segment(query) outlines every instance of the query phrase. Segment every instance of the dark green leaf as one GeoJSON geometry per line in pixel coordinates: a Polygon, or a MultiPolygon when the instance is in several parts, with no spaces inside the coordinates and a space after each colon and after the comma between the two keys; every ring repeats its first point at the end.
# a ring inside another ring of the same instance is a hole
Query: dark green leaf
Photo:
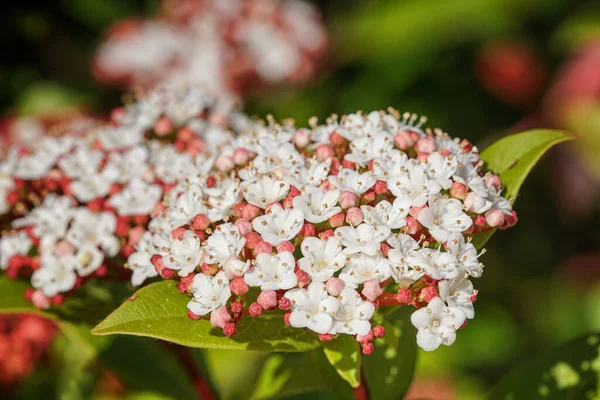
{"type": "Polygon", "coordinates": [[[278,313],[266,314],[257,318],[243,318],[238,325],[238,333],[231,338],[225,337],[220,329],[212,327],[207,320],[194,321],[188,318],[186,305],[190,298],[179,293],[173,281],[162,281],[147,286],[141,289],[93,329],[92,333],[97,335],[126,334],[151,337],[164,340],[191,347],[241,350],[282,351],[300,352],[310,350],[321,345],[316,334],[285,325],[282,315],[278,313]]]}
{"type": "Polygon", "coordinates": [[[546,352],[519,365],[500,380],[491,393],[491,399],[505,400],[534,399],[542,398],[550,400],[569,399],[596,399],[600,394],[599,390],[600,380],[600,333],[592,333],[570,342],[550,352],[546,352]]]}
{"type": "Polygon", "coordinates": [[[336,370],[341,377],[345,380],[354,388],[358,387],[361,382],[361,349],[359,344],[353,336],[343,334],[338,336],[333,340],[328,342],[324,342],[323,346],[325,355],[331,364],[336,370]]]}

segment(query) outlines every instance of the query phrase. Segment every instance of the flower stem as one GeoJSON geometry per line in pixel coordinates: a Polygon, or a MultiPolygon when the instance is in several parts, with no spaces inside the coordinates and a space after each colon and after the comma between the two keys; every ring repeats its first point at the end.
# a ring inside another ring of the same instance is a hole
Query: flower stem
{"type": "Polygon", "coordinates": [[[366,381],[365,377],[364,370],[361,365],[361,381],[359,386],[353,389],[354,392],[354,396],[355,400],[369,400],[370,398],[366,381]]]}

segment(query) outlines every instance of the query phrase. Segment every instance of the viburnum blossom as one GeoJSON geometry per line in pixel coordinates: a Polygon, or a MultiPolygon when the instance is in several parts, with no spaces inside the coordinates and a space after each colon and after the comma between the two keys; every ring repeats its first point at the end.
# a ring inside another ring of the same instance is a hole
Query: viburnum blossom
{"type": "Polygon", "coordinates": [[[93,65],[93,72],[98,80],[131,87],[153,87],[157,84],[200,84],[215,92],[240,94],[245,89],[260,86],[303,81],[314,75],[319,58],[327,47],[328,38],[317,9],[306,2],[298,0],[266,0],[258,2],[251,2],[240,0],[228,0],[226,6],[220,0],[197,0],[190,6],[179,2],[162,0],[162,13],[154,19],[127,19],[117,22],[108,30],[106,39],[98,49],[93,65]]]}
{"type": "Polygon", "coordinates": [[[149,223],[151,238],[146,237],[138,249],[140,265],[147,265],[148,258],[163,278],[180,280],[179,291],[193,297],[188,308],[192,319],[205,318],[232,337],[239,319],[277,308],[288,312],[284,319],[291,327],[312,329],[325,341],[338,334],[355,335],[366,354],[372,352],[372,338],[385,332],[381,327],[373,327],[371,320],[378,307],[409,304],[418,308],[411,319],[418,330],[417,343],[426,350],[452,344],[466,319],[473,318],[477,293],[470,280],[481,276],[483,268],[471,236],[495,228],[507,229],[518,221],[508,201],[501,196],[502,186],[498,177],[483,170],[476,148],[466,141],[454,140],[440,130],[421,129],[425,119],[391,110],[329,118],[323,126],[312,118],[309,128],[296,129],[291,121],[280,125],[271,119],[257,124],[222,145],[200,174],[197,167],[188,165],[179,183],[157,208],[163,210],[149,223]],[[248,301],[249,292],[257,298],[255,302],[248,301]],[[147,252],[154,246],[153,256],[147,252]]]}

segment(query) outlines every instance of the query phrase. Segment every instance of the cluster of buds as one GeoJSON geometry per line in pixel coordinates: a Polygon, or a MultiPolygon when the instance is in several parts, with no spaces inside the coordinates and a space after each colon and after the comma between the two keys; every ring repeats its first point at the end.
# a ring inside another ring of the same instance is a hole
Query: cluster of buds
{"type": "Polygon", "coordinates": [[[93,66],[93,72],[99,81],[112,82],[135,88],[139,87],[148,88],[160,83],[167,84],[201,84],[217,93],[239,93],[247,88],[305,80],[313,76],[317,63],[327,46],[327,35],[316,9],[309,4],[298,0],[268,0],[254,1],[232,0],[225,2],[211,0],[165,1],[161,4],[163,12],[157,18],[148,20],[130,19],[118,22],[108,30],[107,37],[97,52],[93,66]]]}
{"type": "Polygon", "coordinates": [[[52,322],[40,316],[24,314],[25,315],[5,315],[0,317],[0,387],[7,388],[12,387],[32,373],[37,363],[46,353],[49,345],[56,332],[56,327],[52,322]]]}
{"type": "MultiPolygon", "coordinates": [[[[90,278],[104,276],[108,273],[129,278],[129,273],[121,267],[142,238],[152,214],[160,212],[161,200],[184,175],[195,169],[203,173],[204,156],[220,154],[222,146],[231,140],[230,126],[248,124],[246,119],[235,118],[229,107],[198,89],[167,90],[162,88],[154,91],[138,102],[114,111],[108,123],[95,125],[82,134],[78,131],[60,136],[45,136],[32,148],[14,147],[0,164],[0,210],[4,231],[0,242],[0,267],[11,278],[30,278],[34,289],[27,292],[26,296],[37,307],[43,309],[59,304],[90,278]]],[[[153,268],[149,270],[134,270],[131,279],[135,285],[157,274],[153,268]]]]}
{"type": "Polygon", "coordinates": [[[502,187],[498,176],[485,172],[476,148],[466,140],[453,139],[440,130],[422,130],[423,118],[390,110],[330,117],[323,126],[311,119],[309,128],[296,129],[291,121],[280,125],[271,120],[234,138],[217,159],[202,155],[203,174],[194,168],[170,192],[162,214],[154,218],[128,263],[142,269],[152,268],[165,279],[177,279],[179,291],[190,296],[188,315],[193,319],[206,318],[228,336],[235,335],[237,321],[246,316],[255,317],[269,310],[284,310],[286,324],[315,331],[323,341],[340,334],[354,335],[368,355],[373,349],[372,340],[386,333],[381,326],[372,327],[371,320],[378,307],[409,304],[418,308],[411,320],[418,329],[417,342],[425,351],[453,343],[458,329],[474,316],[473,304],[477,293],[469,279],[480,277],[484,268],[470,239],[473,234],[516,224],[516,216],[508,200],[501,196],[502,187]],[[257,300],[251,303],[249,291],[258,292],[257,300]]]}

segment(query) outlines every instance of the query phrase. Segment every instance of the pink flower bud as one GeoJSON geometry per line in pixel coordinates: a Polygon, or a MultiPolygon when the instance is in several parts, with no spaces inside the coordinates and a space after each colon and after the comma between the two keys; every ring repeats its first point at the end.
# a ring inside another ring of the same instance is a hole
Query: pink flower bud
{"type": "Polygon", "coordinates": [[[370,189],[372,190],[369,190],[362,195],[360,199],[362,204],[368,204],[374,201],[376,197],[374,190],[370,189]]]}
{"type": "Polygon", "coordinates": [[[66,240],[62,240],[55,245],[55,252],[57,255],[62,256],[66,255],[73,254],[75,250],[75,248],[70,242],[66,240]]]}
{"type": "Polygon", "coordinates": [[[188,318],[192,320],[199,320],[201,318],[200,316],[195,314],[190,310],[188,308],[188,318]]]}
{"type": "Polygon", "coordinates": [[[130,229],[130,224],[127,222],[118,222],[115,230],[115,234],[120,238],[124,238],[127,237],[130,229]]]}
{"type": "Polygon", "coordinates": [[[362,335],[357,335],[357,341],[361,343],[368,343],[374,340],[374,335],[371,329],[366,335],[360,336],[362,335]]]}
{"type": "Polygon", "coordinates": [[[335,146],[339,146],[344,145],[345,141],[345,138],[339,134],[335,132],[332,132],[329,136],[329,141],[335,146]]]}
{"type": "Polygon", "coordinates": [[[503,212],[499,209],[489,209],[485,214],[485,219],[488,225],[492,227],[496,227],[501,226],[504,222],[505,217],[503,212]]]}
{"type": "Polygon", "coordinates": [[[345,284],[343,280],[339,278],[335,277],[331,277],[326,283],[326,288],[328,292],[331,296],[339,296],[342,291],[344,290],[345,286],[345,284]]]}
{"type": "Polygon", "coordinates": [[[158,274],[162,277],[167,280],[172,278],[174,274],[173,270],[170,269],[164,266],[163,259],[162,255],[156,254],[151,257],[151,262],[158,274]]]}
{"type": "Polygon", "coordinates": [[[416,158],[419,161],[424,163],[428,161],[428,156],[429,158],[430,153],[428,153],[422,152],[424,153],[419,153],[416,158]]]}
{"type": "Polygon", "coordinates": [[[215,165],[218,170],[222,172],[227,172],[234,168],[235,164],[232,157],[223,155],[216,160],[215,165]]]}
{"type": "Polygon", "coordinates": [[[399,288],[396,299],[401,304],[407,304],[411,303],[412,293],[409,289],[405,288],[399,288]]]}
{"type": "Polygon", "coordinates": [[[388,252],[390,248],[390,246],[389,245],[385,243],[381,243],[380,245],[380,249],[384,257],[387,257],[388,252]]]}
{"type": "Polygon", "coordinates": [[[334,336],[333,334],[319,334],[318,337],[321,342],[327,342],[333,340],[334,336]]]}
{"type": "Polygon", "coordinates": [[[492,174],[487,174],[484,178],[485,183],[489,185],[493,185],[497,190],[501,190],[502,185],[501,181],[498,175],[492,174]]]}
{"type": "Polygon", "coordinates": [[[376,325],[372,330],[375,337],[376,338],[380,338],[384,336],[386,332],[385,328],[383,326],[379,325],[376,325]]]}
{"type": "Polygon", "coordinates": [[[336,228],[341,226],[344,225],[344,214],[342,213],[337,213],[328,219],[329,224],[332,228],[336,228]]]}
{"type": "Polygon", "coordinates": [[[268,310],[272,308],[275,308],[278,304],[276,292],[273,290],[265,290],[260,293],[257,299],[257,301],[263,309],[268,310]]]}
{"type": "Polygon", "coordinates": [[[136,226],[129,231],[128,243],[133,246],[137,245],[146,230],[141,226],[136,226]]]}
{"type": "Polygon", "coordinates": [[[437,146],[436,142],[434,138],[430,136],[424,136],[419,139],[416,145],[416,150],[420,153],[427,153],[429,154],[437,150],[437,146]]]}
{"type": "Polygon", "coordinates": [[[154,128],[155,132],[157,136],[162,137],[166,136],[172,131],[173,127],[173,126],[170,120],[166,117],[162,117],[155,123],[154,128]]]}
{"type": "Polygon", "coordinates": [[[451,196],[458,199],[463,200],[466,198],[467,194],[467,188],[464,184],[457,182],[453,182],[453,183],[450,190],[450,196],[451,196]]]}
{"type": "Polygon", "coordinates": [[[424,275],[422,278],[422,282],[425,284],[423,285],[432,286],[436,285],[439,281],[439,280],[434,279],[430,276],[428,275],[424,275]]]}
{"type": "Polygon", "coordinates": [[[298,282],[298,286],[301,288],[306,286],[310,284],[311,281],[309,276],[308,273],[302,270],[299,269],[295,271],[297,278],[298,282]]]}
{"type": "Polygon", "coordinates": [[[31,300],[34,306],[38,309],[49,309],[51,305],[50,299],[46,296],[44,295],[42,291],[38,290],[36,290],[32,293],[31,298],[31,300]]]}
{"type": "Polygon", "coordinates": [[[195,274],[191,273],[185,277],[183,277],[180,281],[177,286],[179,292],[183,294],[187,293],[191,293],[193,281],[195,274]]]}
{"type": "Polygon", "coordinates": [[[210,322],[213,327],[217,327],[224,328],[225,324],[231,321],[231,316],[229,312],[225,306],[221,306],[211,312],[210,317],[210,322]]]}
{"type": "Polygon", "coordinates": [[[395,135],[394,139],[394,143],[397,148],[401,150],[406,150],[413,146],[414,142],[410,134],[410,132],[406,131],[400,131],[395,135]]]}
{"type": "Polygon", "coordinates": [[[330,229],[324,231],[320,233],[319,234],[319,238],[322,240],[326,240],[330,237],[333,237],[334,235],[334,231],[330,229]]]}
{"type": "Polygon", "coordinates": [[[262,243],[262,237],[256,232],[250,232],[245,235],[246,242],[245,246],[250,249],[254,249],[261,241],[262,243]]]}
{"type": "Polygon", "coordinates": [[[484,216],[482,215],[477,215],[474,221],[475,226],[481,227],[485,226],[486,222],[486,220],[484,216]]]}
{"type": "Polygon", "coordinates": [[[277,253],[288,252],[294,253],[295,249],[294,245],[291,242],[287,241],[285,241],[276,246],[277,253]]]}
{"type": "Polygon", "coordinates": [[[192,140],[196,136],[193,130],[188,127],[183,127],[177,130],[176,139],[177,139],[183,142],[188,142],[192,140]]]}
{"type": "Polygon", "coordinates": [[[419,298],[422,301],[429,303],[433,298],[438,297],[437,289],[433,286],[428,286],[424,288],[420,291],[419,298]]]}
{"type": "Polygon", "coordinates": [[[362,349],[362,353],[366,355],[371,355],[374,350],[374,345],[371,343],[364,343],[362,344],[361,345],[362,349]]]}
{"type": "Polygon", "coordinates": [[[257,244],[254,248],[254,250],[256,254],[265,253],[271,254],[273,249],[271,244],[265,241],[261,241],[261,242],[257,244]]]}
{"type": "Polygon", "coordinates": [[[363,215],[362,211],[358,208],[356,207],[352,207],[347,210],[346,217],[346,222],[350,225],[351,225],[355,227],[359,225],[363,222],[363,215]]]}
{"type": "Polygon", "coordinates": [[[518,217],[515,211],[513,210],[512,210],[510,215],[506,216],[505,217],[505,222],[507,223],[507,227],[511,227],[515,225],[518,221],[518,217]]]}
{"type": "Polygon", "coordinates": [[[342,208],[345,209],[356,206],[357,204],[358,199],[358,195],[349,191],[345,190],[341,192],[339,201],[342,208]]]}
{"type": "Polygon", "coordinates": [[[315,153],[319,161],[324,161],[330,158],[334,157],[334,150],[330,145],[324,144],[320,144],[322,145],[317,146],[315,150],[315,153]]]}
{"type": "Polygon", "coordinates": [[[249,307],[249,315],[253,317],[260,316],[258,315],[262,314],[263,310],[262,306],[258,303],[257,302],[253,302],[249,307]]]}
{"type": "Polygon", "coordinates": [[[406,217],[406,233],[409,235],[414,235],[419,231],[420,225],[418,221],[414,218],[409,216],[410,217],[406,217]]]}
{"type": "Polygon", "coordinates": [[[294,133],[293,140],[294,142],[299,149],[302,149],[309,145],[311,141],[310,134],[311,136],[311,131],[307,129],[299,129],[294,133]]]}
{"type": "Polygon", "coordinates": [[[354,170],[356,168],[356,164],[355,163],[348,160],[343,160],[341,164],[343,168],[352,169],[354,170]]]}
{"type": "Polygon", "coordinates": [[[292,304],[290,300],[288,298],[284,297],[283,297],[279,300],[278,305],[279,309],[284,310],[288,310],[290,309],[292,304]]]}
{"type": "Polygon", "coordinates": [[[223,332],[226,336],[231,338],[236,332],[237,334],[237,329],[235,323],[230,322],[224,325],[223,332]]]}
{"type": "Polygon", "coordinates": [[[231,311],[236,314],[239,313],[241,313],[243,309],[243,304],[240,302],[236,301],[231,303],[231,311]]]}
{"type": "Polygon", "coordinates": [[[171,238],[174,240],[182,240],[186,231],[187,230],[183,227],[180,227],[173,230],[172,230],[171,234],[171,238]]]}
{"type": "Polygon", "coordinates": [[[410,216],[412,216],[415,220],[418,219],[418,216],[421,210],[427,207],[411,207],[409,211],[410,216]]]}
{"type": "Polygon", "coordinates": [[[387,183],[386,181],[378,180],[375,184],[373,188],[375,194],[380,195],[386,192],[387,190],[387,183]]]}
{"type": "Polygon", "coordinates": [[[284,323],[289,326],[291,326],[290,320],[291,316],[291,314],[293,313],[289,312],[285,314],[284,315],[284,323]]]}
{"type": "Polygon", "coordinates": [[[260,208],[256,206],[249,204],[245,204],[242,209],[241,212],[241,217],[248,220],[249,221],[251,221],[258,216],[260,212],[260,208]]]}
{"type": "Polygon", "coordinates": [[[251,232],[252,232],[252,224],[247,220],[242,218],[235,221],[234,225],[235,225],[241,235],[244,236],[251,232]]]}
{"type": "Polygon", "coordinates": [[[244,148],[238,148],[234,151],[233,156],[233,160],[236,165],[241,166],[245,165],[250,159],[252,155],[252,153],[246,149],[244,148]]]}
{"type": "Polygon", "coordinates": [[[198,231],[202,231],[206,230],[209,226],[210,225],[210,221],[206,214],[198,214],[193,218],[192,223],[192,227],[193,229],[198,231]]]}
{"type": "Polygon", "coordinates": [[[316,230],[314,226],[310,223],[304,223],[304,224],[298,235],[298,236],[302,238],[315,236],[316,234],[316,230]]]}
{"type": "Polygon", "coordinates": [[[362,290],[362,294],[368,299],[372,301],[374,301],[382,294],[382,290],[379,284],[380,283],[375,280],[369,280],[364,283],[364,286],[362,290]]]}
{"type": "Polygon", "coordinates": [[[249,288],[242,277],[238,277],[231,281],[230,286],[231,291],[238,296],[241,296],[245,294],[249,291],[249,288]]]}

